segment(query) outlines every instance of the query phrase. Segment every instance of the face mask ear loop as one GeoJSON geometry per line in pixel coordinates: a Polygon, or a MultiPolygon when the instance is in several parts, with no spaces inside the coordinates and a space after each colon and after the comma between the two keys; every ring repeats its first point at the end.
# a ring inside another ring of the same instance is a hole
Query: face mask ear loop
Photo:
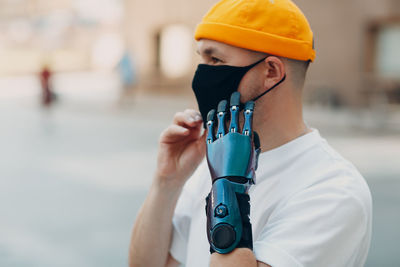
{"type": "Polygon", "coordinates": [[[265,92],[258,96],[253,99],[252,100],[252,101],[256,101],[263,96],[275,88],[283,82],[284,82],[286,78],[286,73],[283,78],[277,83],[274,86],[267,90],[265,92]]]}
{"type": "Polygon", "coordinates": [[[267,58],[269,58],[267,57],[269,56],[265,57],[256,62],[249,66],[250,68],[250,66],[253,67],[257,65],[263,61],[267,58]]]}

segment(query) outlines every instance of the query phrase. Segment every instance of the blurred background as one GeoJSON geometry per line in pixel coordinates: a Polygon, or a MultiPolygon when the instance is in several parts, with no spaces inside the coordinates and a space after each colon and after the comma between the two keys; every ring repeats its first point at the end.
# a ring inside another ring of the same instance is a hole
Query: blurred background
{"type": "MultiPolygon", "coordinates": [[[[126,266],[131,227],[150,184],[155,165],[158,135],[170,122],[174,112],[197,106],[189,85],[198,61],[192,36],[196,25],[215,0],[192,1],[188,0],[0,0],[0,266],[10,267],[39,266],[74,266],[79,267],[126,266]]],[[[367,180],[373,196],[374,219],[372,243],[366,266],[400,266],[400,251],[398,247],[400,216],[400,0],[325,0],[296,0],[308,18],[314,31],[317,60],[311,67],[305,90],[305,119],[309,125],[318,129],[336,149],[355,164],[367,180]]]]}

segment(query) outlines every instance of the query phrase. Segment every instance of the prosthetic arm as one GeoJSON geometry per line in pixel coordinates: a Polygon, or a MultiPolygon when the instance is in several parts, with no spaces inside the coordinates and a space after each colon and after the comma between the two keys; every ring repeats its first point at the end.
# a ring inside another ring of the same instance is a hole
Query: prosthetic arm
{"type": "Polygon", "coordinates": [[[226,100],[221,101],[218,106],[217,113],[214,109],[208,113],[207,124],[208,133],[207,138],[207,160],[212,180],[212,186],[211,191],[206,200],[207,228],[207,234],[210,245],[210,253],[217,252],[222,254],[226,254],[239,247],[246,247],[252,249],[252,231],[249,217],[250,211],[250,207],[248,191],[251,185],[255,183],[255,171],[257,168],[258,156],[260,152],[260,144],[258,136],[252,129],[252,123],[254,107],[254,101],[249,101],[244,106],[244,124],[241,133],[239,128],[240,100],[240,93],[236,92],[232,94],[228,113],[228,104],[226,100]],[[229,129],[226,128],[230,114],[230,118],[229,129]]]}

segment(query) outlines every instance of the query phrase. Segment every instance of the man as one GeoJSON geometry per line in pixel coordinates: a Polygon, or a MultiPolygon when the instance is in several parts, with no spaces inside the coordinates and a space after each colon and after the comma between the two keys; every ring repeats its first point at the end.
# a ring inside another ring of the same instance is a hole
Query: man
{"type": "Polygon", "coordinates": [[[367,185],[355,167],[334,151],[315,129],[311,129],[304,123],[302,115],[302,90],[309,62],[314,60],[313,35],[306,19],[300,10],[289,0],[222,0],[211,9],[197,28],[195,36],[202,62],[197,71],[193,83],[200,111],[188,110],[176,114],[172,124],[161,134],[157,168],[152,186],[138,216],[133,230],[130,253],[130,266],[177,266],[181,263],[189,267],[204,266],[271,266],[275,267],[310,266],[363,266],[367,256],[371,233],[371,196],[367,185]],[[207,238],[207,219],[204,211],[205,199],[209,193],[212,183],[207,163],[203,160],[206,148],[205,133],[201,135],[201,128],[206,119],[206,112],[222,99],[229,99],[231,93],[236,90],[241,94],[241,103],[255,99],[254,129],[259,135],[262,152],[259,157],[256,183],[248,192],[251,202],[252,246],[238,247],[229,253],[224,254],[212,251],[207,238]]]}

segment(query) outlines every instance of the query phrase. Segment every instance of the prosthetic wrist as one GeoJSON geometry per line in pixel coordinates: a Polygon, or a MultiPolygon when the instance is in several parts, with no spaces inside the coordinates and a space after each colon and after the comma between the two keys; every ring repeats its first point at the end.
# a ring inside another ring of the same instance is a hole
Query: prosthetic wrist
{"type": "Polygon", "coordinates": [[[226,254],[239,247],[244,247],[252,249],[252,234],[251,225],[249,217],[250,213],[250,207],[248,191],[251,185],[255,183],[255,171],[257,167],[258,156],[260,152],[260,146],[259,139],[256,133],[252,131],[252,123],[254,107],[254,101],[247,102],[244,107],[244,123],[242,133],[239,132],[240,94],[236,92],[231,95],[229,114],[227,111],[228,105],[226,100],[221,101],[218,106],[217,115],[215,116],[215,110],[211,110],[208,115],[207,122],[208,135],[207,138],[207,160],[212,180],[212,186],[211,191],[206,200],[207,228],[207,234],[210,245],[210,253],[217,252],[222,254],[226,254]],[[230,114],[230,120],[228,132],[226,129],[227,118],[230,114]],[[215,117],[217,117],[218,126],[216,127],[216,122],[215,117]]]}

